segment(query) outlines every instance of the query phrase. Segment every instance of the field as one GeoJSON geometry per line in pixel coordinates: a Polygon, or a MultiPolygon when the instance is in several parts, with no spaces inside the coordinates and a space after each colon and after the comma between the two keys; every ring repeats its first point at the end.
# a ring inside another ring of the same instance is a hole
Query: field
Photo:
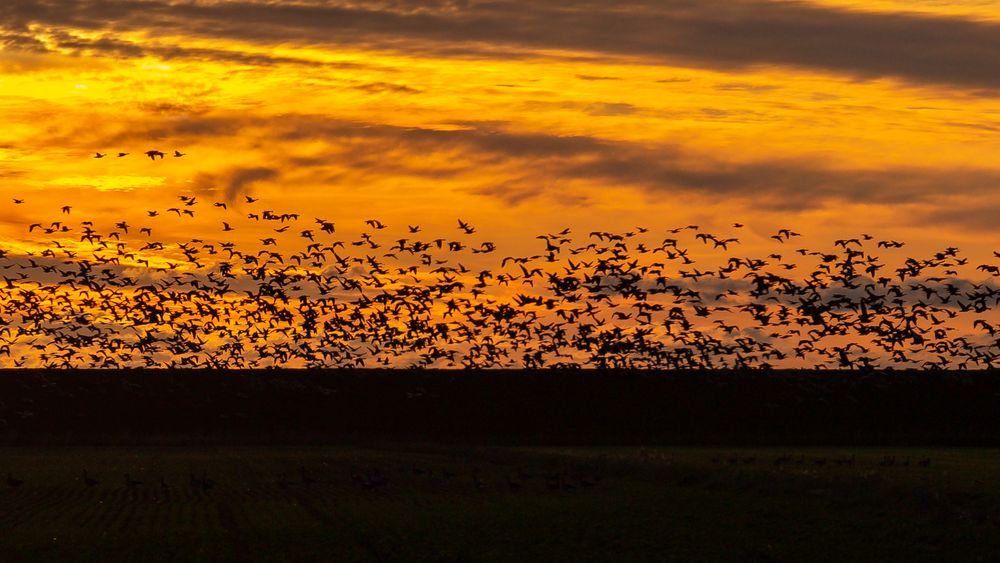
{"type": "Polygon", "coordinates": [[[790,372],[428,372],[361,371],[117,372],[10,371],[0,374],[0,561],[288,561],[353,560],[508,561],[547,560],[766,561],[988,561],[1000,553],[1000,383],[994,373],[790,372]]]}
{"type": "Polygon", "coordinates": [[[194,448],[7,448],[1,451],[0,470],[11,472],[0,496],[0,561],[170,561],[463,560],[512,561],[524,560],[829,561],[992,561],[1000,548],[1000,454],[996,449],[628,448],[494,448],[388,446],[377,448],[342,447],[194,448]]]}

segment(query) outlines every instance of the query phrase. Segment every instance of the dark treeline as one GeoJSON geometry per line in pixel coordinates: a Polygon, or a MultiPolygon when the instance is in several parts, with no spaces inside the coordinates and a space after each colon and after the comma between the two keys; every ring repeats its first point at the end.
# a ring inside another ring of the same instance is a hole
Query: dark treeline
{"type": "Polygon", "coordinates": [[[1000,380],[993,372],[858,372],[776,371],[648,372],[626,371],[435,371],[431,370],[261,371],[10,371],[0,372],[0,443],[7,445],[120,445],[355,444],[402,442],[499,444],[764,445],[925,445],[1000,446],[1000,380]]]}

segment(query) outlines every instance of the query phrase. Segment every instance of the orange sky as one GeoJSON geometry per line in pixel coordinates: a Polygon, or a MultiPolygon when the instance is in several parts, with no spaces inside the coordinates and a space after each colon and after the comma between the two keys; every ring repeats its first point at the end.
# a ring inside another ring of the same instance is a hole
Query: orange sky
{"type": "MultiPolygon", "coordinates": [[[[493,0],[305,0],[292,3],[251,0],[6,0],[0,8],[0,174],[0,248],[12,254],[88,247],[77,228],[67,233],[27,232],[30,223],[91,221],[105,235],[123,220],[134,230],[149,226],[170,255],[182,255],[176,244],[193,238],[259,247],[276,225],[248,221],[248,212],[301,213],[307,229],[319,218],[337,223],[338,236],[350,237],[374,217],[389,225],[387,242],[417,223],[428,233],[455,236],[456,218],[473,223],[480,239],[495,242],[503,255],[539,252],[538,235],[570,228],[584,244],[589,230],[624,231],[646,226],[656,242],[671,228],[689,224],[742,241],[729,255],[795,254],[770,238],[782,226],[805,234],[795,245],[830,251],[834,240],[868,234],[909,243],[902,251],[884,251],[890,262],[959,246],[973,261],[958,276],[987,279],[974,265],[990,260],[998,245],[1000,93],[1000,2],[917,0],[818,0],[807,2],[769,0],[493,0]],[[183,194],[199,198],[194,218],[171,213],[183,194]],[[150,161],[143,152],[163,150],[167,158],[150,161]]],[[[283,253],[306,243],[292,232],[277,245],[283,253]]],[[[164,253],[135,251],[164,265],[164,253]]],[[[693,254],[715,251],[691,239],[693,254]]]]}
{"type": "MultiPolygon", "coordinates": [[[[604,2],[317,1],[303,2],[124,2],[12,0],[0,7],[0,113],[0,173],[6,194],[27,200],[25,206],[0,210],[0,237],[10,243],[26,241],[25,224],[54,215],[64,202],[96,221],[139,220],[147,207],[171,205],[178,193],[200,193],[207,200],[238,202],[244,193],[349,225],[374,215],[391,224],[418,221],[451,226],[457,216],[478,222],[481,231],[511,242],[566,225],[589,230],[698,223],[721,231],[735,220],[749,224],[743,243],[763,245],[778,226],[795,226],[817,244],[862,231],[909,241],[918,248],[938,249],[943,241],[982,255],[995,245],[1000,182],[996,58],[1000,51],[1000,3],[976,1],[695,2],[684,0],[604,2]],[[148,149],[181,150],[190,156],[153,162],[140,155],[148,149]],[[91,159],[95,151],[113,153],[106,159],[91,159]]],[[[185,223],[183,237],[218,228],[213,220],[185,223]]],[[[165,237],[183,227],[164,221],[165,237]]]]}

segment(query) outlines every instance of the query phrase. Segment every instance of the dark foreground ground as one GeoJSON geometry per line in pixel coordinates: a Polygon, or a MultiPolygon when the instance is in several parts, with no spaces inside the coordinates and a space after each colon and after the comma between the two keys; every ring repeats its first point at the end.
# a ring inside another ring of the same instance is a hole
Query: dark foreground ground
{"type": "Polygon", "coordinates": [[[272,372],[227,373],[187,372],[1,372],[0,386],[0,561],[318,561],[337,560],[526,561],[530,560],[781,561],[996,561],[1000,550],[1000,384],[994,374],[922,373],[606,373],[272,372]]]}
{"type": "Polygon", "coordinates": [[[489,448],[445,447],[345,448],[315,446],[283,448],[10,448],[0,451],[2,466],[23,483],[0,488],[0,561],[288,561],[790,561],[995,561],[1000,550],[1000,454],[995,450],[974,449],[650,448],[489,448]]]}

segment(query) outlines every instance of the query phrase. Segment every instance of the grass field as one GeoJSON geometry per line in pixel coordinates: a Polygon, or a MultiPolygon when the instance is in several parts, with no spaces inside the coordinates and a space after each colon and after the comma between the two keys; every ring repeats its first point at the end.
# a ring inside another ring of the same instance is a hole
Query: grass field
{"type": "Polygon", "coordinates": [[[289,561],[345,560],[521,561],[527,560],[826,561],[988,561],[1000,554],[1000,449],[927,449],[469,448],[431,446],[370,448],[0,448],[0,469],[6,481],[0,490],[0,561],[289,561]]]}

